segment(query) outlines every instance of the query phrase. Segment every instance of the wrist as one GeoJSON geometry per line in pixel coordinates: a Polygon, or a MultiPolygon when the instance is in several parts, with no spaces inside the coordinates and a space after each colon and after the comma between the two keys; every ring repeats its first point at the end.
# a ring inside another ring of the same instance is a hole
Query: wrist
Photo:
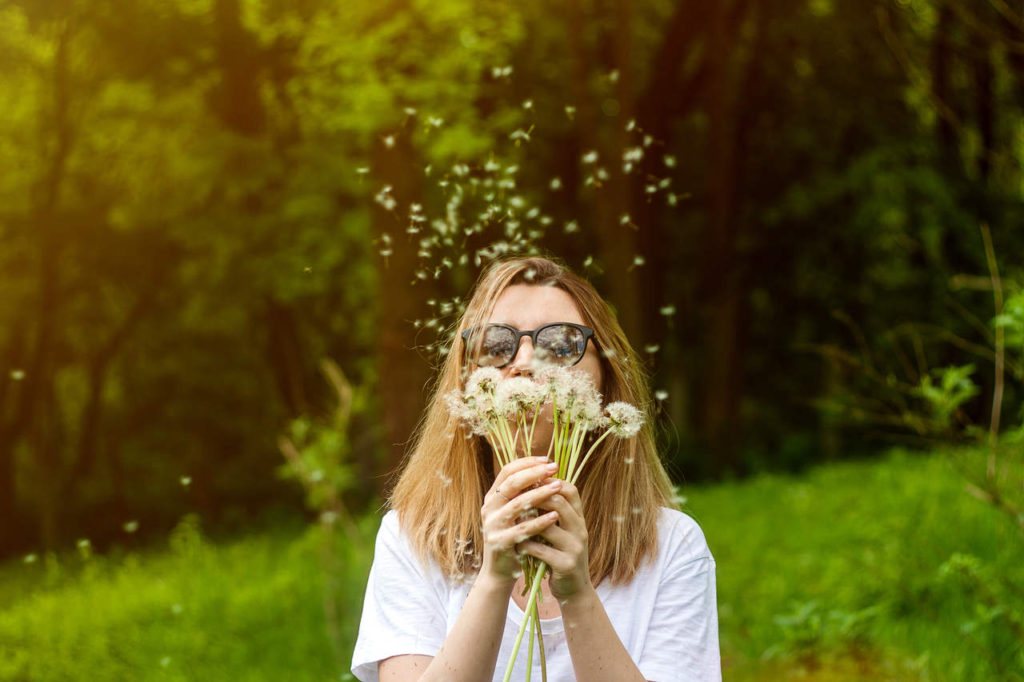
{"type": "Polygon", "coordinates": [[[595,603],[600,603],[596,590],[589,581],[577,591],[570,595],[559,599],[559,603],[563,617],[571,620],[576,616],[581,616],[587,613],[592,608],[595,603]]]}
{"type": "Polygon", "coordinates": [[[489,594],[500,594],[506,597],[510,595],[516,578],[497,574],[489,570],[484,566],[478,574],[474,582],[474,588],[479,589],[489,594]]]}

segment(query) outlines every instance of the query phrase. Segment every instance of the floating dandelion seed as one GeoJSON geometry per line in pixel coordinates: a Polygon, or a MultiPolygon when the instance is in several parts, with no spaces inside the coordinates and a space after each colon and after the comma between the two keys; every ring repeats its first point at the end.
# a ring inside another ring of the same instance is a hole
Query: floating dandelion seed
{"type": "Polygon", "coordinates": [[[15,381],[20,381],[24,379],[26,375],[24,371],[20,369],[15,369],[10,372],[10,378],[15,381]]]}
{"type": "Polygon", "coordinates": [[[515,142],[518,146],[522,141],[528,142],[530,141],[530,137],[528,132],[522,129],[518,129],[509,134],[509,138],[515,142]]]}
{"type": "Polygon", "coordinates": [[[137,531],[139,527],[139,522],[136,520],[132,520],[123,524],[122,529],[123,527],[124,532],[131,534],[137,531]]]}
{"type": "Polygon", "coordinates": [[[657,401],[661,402],[665,400],[669,397],[669,393],[664,390],[657,390],[654,395],[657,401]]]}
{"type": "Polygon", "coordinates": [[[646,184],[644,190],[646,194],[653,194],[657,192],[658,188],[656,185],[650,184],[646,184]]]}
{"type": "Polygon", "coordinates": [[[668,168],[674,168],[676,165],[676,158],[672,155],[663,155],[663,161],[664,165],[668,168]]]}
{"type": "Polygon", "coordinates": [[[677,203],[677,196],[673,193],[669,193],[666,198],[667,204],[674,207],[677,203]]]}
{"type": "Polygon", "coordinates": [[[191,483],[193,479],[189,476],[186,475],[179,478],[179,483],[184,487],[188,487],[191,483]]]}
{"type": "Polygon", "coordinates": [[[161,659],[159,663],[161,667],[168,667],[171,662],[171,657],[167,656],[166,656],[162,658],[161,659]]]}
{"type": "Polygon", "coordinates": [[[38,556],[34,553],[30,553],[24,556],[23,561],[26,564],[31,564],[37,562],[38,556]]]}
{"type": "Polygon", "coordinates": [[[304,267],[303,272],[306,274],[311,274],[313,270],[311,266],[308,266],[304,267]]]}
{"type": "Polygon", "coordinates": [[[629,132],[633,131],[636,127],[636,123],[635,119],[632,119],[626,124],[625,129],[628,133],[629,132]]]}
{"type": "Polygon", "coordinates": [[[405,107],[404,112],[409,116],[414,116],[417,114],[417,110],[415,108],[409,107],[405,107]]]}
{"type": "Polygon", "coordinates": [[[594,261],[593,257],[592,255],[588,255],[584,261],[583,264],[583,268],[587,268],[591,267],[594,261]]]}
{"type": "Polygon", "coordinates": [[[565,105],[565,112],[568,118],[572,121],[576,112],[576,107],[571,105],[565,105]]]}
{"type": "Polygon", "coordinates": [[[599,167],[596,171],[596,176],[599,180],[603,181],[607,181],[610,177],[607,171],[603,167],[599,167]]]}
{"type": "Polygon", "coordinates": [[[573,220],[566,223],[564,227],[564,232],[568,234],[574,233],[579,230],[579,226],[577,221],[573,220]]]}
{"type": "Polygon", "coordinates": [[[527,99],[522,103],[522,107],[527,110],[531,110],[533,107],[533,100],[531,99],[527,99]]]}
{"type": "Polygon", "coordinates": [[[492,157],[484,164],[484,170],[488,172],[494,172],[500,169],[500,165],[492,157]]]}
{"type": "Polygon", "coordinates": [[[630,224],[631,220],[631,219],[629,214],[623,214],[620,218],[619,223],[620,221],[620,225],[626,225],[630,224]]]}
{"type": "Polygon", "coordinates": [[[651,135],[644,135],[643,139],[643,143],[642,141],[644,147],[649,147],[653,143],[654,139],[651,135]]]}
{"type": "Polygon", "coordinates": [[[493,78],[497,79],[500,78],[507,78],[511,75],[513,71],[513,67],[510,65],[502,67],[492,67],[491,73],[493,78]]]}
{"type": "Polygon", "coordinates": [[[562,186],[562,182],[559,177],[555,177],[550,181],[549,186],[552,191],[556,191],[560,190],[562,186]]]}
{"type": "Polygon", "coordinates": [[[598,152],[595,150],[591,150],[583,155],[581,161],[586,164],[591,164],[596,162],[598,158],[598,152]]]}
{"type": "Polygon", "coordinates": [[[619,70],[615,69],[610,72],[607,77],[610,82],[614,83],[618,81],[619,77],[619,70]]]}
{"type": "Polygon", "coordinates": [[[667,317],[675,314],[676,310],[675,305],[667,305],[660,308],[660,314],[667,317]]]}
{"type": "Polygon", "coordinates": [[[434,128],[438,128],[442,126],[444,122],[443,118],[437,117],[428,117],[428,124],[434,128]]]}
{"type": "Polygon", "coordinates": [[[370,169],[367,167],[360,167],[355,170],[356,174],[361,175],[365,175],[369,173],[370,169]]]}
{"type": "Polygon", "coordinates": [[[393,148],[395,144],[395,139],[394,135],[387,135],[382,140],[385,147],[389,149],[393,148]]]}
{"type": "Polygon", "coordinates": [[[645,352],[649,354],[654,354],[660,350],[660,346],[657,344],[649,344],[644,347],[645,352]]]}
{"type": "Polygon", "coordinates": [[[171,606],[171,612],[175,615],[179,615],[183,612],[183,608],[181,604],[176,603],[171,606]]]}

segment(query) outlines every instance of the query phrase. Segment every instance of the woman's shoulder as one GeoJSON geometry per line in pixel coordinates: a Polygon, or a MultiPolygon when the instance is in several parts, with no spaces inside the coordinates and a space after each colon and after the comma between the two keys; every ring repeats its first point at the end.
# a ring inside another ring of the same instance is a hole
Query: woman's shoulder
{"type": "Polygon", "coordinates": [[[662,507],[659,513],[658,523],[659,545],[659,555],[673,563],[707,559],[713,562],[713,558],[702,530],[698,523],[688,514],[672,508],[662,507]]]}

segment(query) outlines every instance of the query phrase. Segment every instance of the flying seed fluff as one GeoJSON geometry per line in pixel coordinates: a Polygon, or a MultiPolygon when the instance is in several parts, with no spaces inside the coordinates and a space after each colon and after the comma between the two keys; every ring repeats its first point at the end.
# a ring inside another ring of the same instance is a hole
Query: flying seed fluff
{"type": "Polygon", "coordinates": [[[419,424],[389,503],[399,513],[400,525],[422,560],[434,559],[451,578],[474,576],[480,566],[482,542],[481,505],[493,479],[490,447],[450,413],[443,397],[453,390],[461,390],[472,367],[464,364],[467,354],[461,331],[486,324],[501,293],[511,285],[556,286],[567,292],[576,304],[585,325],[594,329],[602,372],[604,402],[624,401],[639,407],[647,418],[639,435],[628,440],[608,437],[595,452],[577,483],[580,490],[588,532],[590,576],[595,586],[608,577],[614,585],[629,582],[643,563],[653,558],[657,550],[657,523],[660,507],[672,506],[672,487],[656,451],[650,409],[648,377],[612,312],[590,283],[560,264],[546,258],[530,257],[497,261],[483,273],[457,327],[452,348],[443,361],[431,399],[419,424]]]}

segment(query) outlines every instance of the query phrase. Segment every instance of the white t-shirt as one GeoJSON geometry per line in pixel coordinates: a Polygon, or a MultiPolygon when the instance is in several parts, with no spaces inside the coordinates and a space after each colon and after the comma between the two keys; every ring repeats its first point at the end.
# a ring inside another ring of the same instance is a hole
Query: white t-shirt
{"type": "MultiPolygon", "coordinates": [[[[719,682],[721,677],[715,584],[715,563],[700,528],[688,515],[663,507],[658,522],[658,556],[640,568],[631,583],[613,586],[606,579],[595,589],[618,636],[645,678],[655,682],[719,682]]],[[[446,577],[435,562],[421,563],[401,529],[396,511],[386,513],[377,537],[351,672],[362,682],[378,682],[377,662],[399,654],[436,655],[457,618],[472,586],[471,580],[457,581],[446,577]]],[[[550,682],[576,681],[561,617],[541,620],[548,675],[550,682]]],[[[504,632],[493,679],[501,682],[524,614],[510,597],[504,632]]],[[[528,632],[521,645],[512,680],[525,680],[528,632]]],[[[540,680],[539,653],[534,652],[532,679],[540,680]]]]}

